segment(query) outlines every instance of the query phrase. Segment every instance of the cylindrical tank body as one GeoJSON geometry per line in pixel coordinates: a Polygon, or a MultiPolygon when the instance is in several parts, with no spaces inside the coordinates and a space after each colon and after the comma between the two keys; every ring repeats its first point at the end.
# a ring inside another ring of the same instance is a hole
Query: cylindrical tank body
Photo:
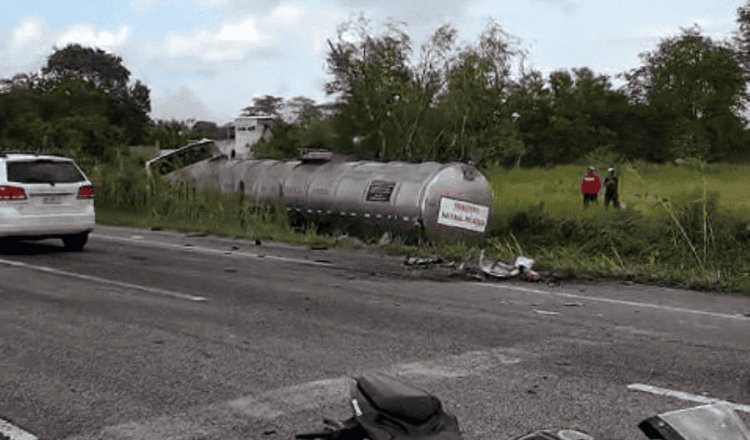
{"type": "Polygon", "coordinates": [[[321,217],[363,224],[371,224],[398,232],[420,232],[430,238],[462,238],[484,234],[489,219],[492,196],[487,180],[474,166],[461,163],[442,164],[434,162],[423,163],[350,161],[297,161],[213,159],[195,164],[171,174],[170,179],[189,179],[199,188],[209,188],[227,192],[243,191],[249,196],[261,201],[280,202],[290,210],[305,216],[321,217]]]}

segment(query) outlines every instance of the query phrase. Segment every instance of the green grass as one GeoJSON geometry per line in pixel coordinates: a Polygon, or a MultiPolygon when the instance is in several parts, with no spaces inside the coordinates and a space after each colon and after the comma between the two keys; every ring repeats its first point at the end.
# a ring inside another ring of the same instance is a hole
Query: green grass
{"type": "MultiPolygon", "coordinates": [[[[705,181],[707,191],[719,193],[722,205],[750,218],[750,165],[707,165],[701,170],[701,164],[689,162],[681,166],[646,164],[632,164],[614,165],[618,169],[620,185],[620,200],[627,206],[648,213],[662,210],[660,200],[669,199],[684,193],[702,190],[705,181]]],[[[596,215],[589,211],[585,212],[581,209],[580,180],[586,168],[581,166],[568,165],[545,169],[541,168],[525,169],[501,169],[491,170],[486,173],[494,194],[494,206],[501,209],[525,208],[530,205],[543,204],[545,210],[551,214],[596,215]]],[[[608,165],[596,166],[600,177],[604,179],[608,165]]]]}

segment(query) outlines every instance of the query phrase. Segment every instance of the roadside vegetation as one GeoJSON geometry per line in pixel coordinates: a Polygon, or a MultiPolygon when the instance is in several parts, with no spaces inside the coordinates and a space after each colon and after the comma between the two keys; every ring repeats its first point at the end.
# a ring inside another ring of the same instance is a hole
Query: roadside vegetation
{"type": "MultiPolygon", "coordinates": [[[[489,22],[476,41],[464,42],[449,24],[439,27],[418,47],[401,24],[391,22],[378,30],[364,16],[341,24],[338,34],[328,41],[326,90],[333,102],[321,106],[305,96],[288,99],[268,95],[255,98],[243,112],[247,115],[274,115],[283,120],[273,128],[272,136],[255,146],[257,156],[282,159],[298,156],[306,148],[326,148],[372,160],[473,162],[488,176],[495,194],[494,213],[487,238],[480,243],[415,248],[391,244],[385,252],[440,255],[454,260],[478,255],[480,248],[505,261],[523,253],[537,260],[541,268],[572,277],[610,277],[710,289],[750,290],[750,193],[748,189],[750,154],[750,131],[746,115],[750,77],[750,0],[737,10],[737,28],[731,39],[717,41],[693,26],[661,40],[655,48],[642,54],[639,65],[612,78],[585,67],[543,73],[527,66],[523,44],[496,22],[489,22]],[[578,192],[580,176],[587,165],[618,168],[623,209],[604,210],[601,205],[584,210],[578,192]]],[[[150,89],[131,75],[120,56],[74,44],[54,50],[39,72],[21,73],[0,81],[0,148],[37,149],[73,156],[96,183],[98,216],[101,223],[184,230],[298,243],[352,246],[352,240],[337,241],[337,234],[319,235],[313,226],[301,231],[291,226],[283,207],[261,205],[239,195],[204,193],[146,175],[142,162],[160,149],[178,148],[191,139],[231,137],[231,126],[202,121],[151,121],[150,89]]]]}
{"type": "MultiPolygon", "coordinates": [[[[605,210],[601,204],[584,210],[577,191],[580,167],[564,166],[546,169],[497,169],[488,173],[495,195],[492,219],[487,237],[480,242],[443,244],[421,247],[392,244],[378,248],[382,252],[397,255],[439,255],[445,259],[460,261],[477,258],[482,248],[492,257],[511,262],[520,253],[536,259],[540,269],[553,272],[563,279],[618,279],[710,290],[750,291],[750,207],[741,183],[750,181],[750,165],[732,165],[690,163],[682,165],[623,164],[622,208],[605,210]],[[540,179],[551,182],[547,185],[539,185],[540,179]]],[[[353,249],[362,246],[347,240],[339,240],[342,230],[319,235],[312,224],[301,230],[292,226],[283,207],[261,204],[240,195],[197,191],[184,184],[173,184],[146,174],[142,165],[131,157],[118,159],[119,166],[94,166],[90,175],[97,185],[97,216],[101,224],[207,233],[241,238],[353,249]]],[[[376,248],[376,239],[367,243],[376,248]]]]}

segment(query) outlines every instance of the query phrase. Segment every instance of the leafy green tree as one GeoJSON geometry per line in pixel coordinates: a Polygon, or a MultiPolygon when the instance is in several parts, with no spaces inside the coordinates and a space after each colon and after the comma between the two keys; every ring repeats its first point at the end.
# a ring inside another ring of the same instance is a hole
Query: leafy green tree
{"type": "Polygon", "coordinates": [[[334,78],[325,86],[328,93],[336,95],[347,104],[335,118],[335,125],[339,135],[337,148],[354,152],[364,157],[397,158],[400,133],[395,122],[395,110],[402,98],[408,94],[411,76],[408,60],[411,53],[411,42],[409,36],[396,23],[389,23],[381,35],[373,35],[365,18],[361,17],[357,20],[340,25],[337,41],[329,41],[328,67],[334,78]]]}
{"type": "Polygon", "coordinates": [[[148,130],[148,141],[156,145],[162,149],[174,149],[186,145],[189,131],[188,125],[183,122],[175,120],[163,121],[165,120],[157,120],[148,130]]]}
{"type": "Polygon", "coordinates": [[[150,96],[150,89],[138,80],[131,87],[130,82],[130,72],[123,64],[122,58],[98,48],[85,47],[79,44],[71,44],[56,50],[48,58],[46,64],[42,69],[45,81],[55,84],[68,78],[74,78],[93,85],[95,89],[102,92],[110,98],[111,102],[106,112],[107,116],[111,123],[123,127],[127,142],[133,144],[141,143],[145,139],[146,128],[150,121],[149,114],[151,109],[150,96]]]}
{"type": "Polygon", "coordinates": [[[305,124],[314,119],[320,118],[322,115],[320,111],[316,106],[315,100],[302,96],[297,96],[286,101],[284,106],[289,114],[289,116],[294,123],[305,124]]]}
{"type": "Polygon", "coordinates": [[[736,20],[738,27],[734,34],[733,39],[738,60],[743,69],[746,81],[750,80],[750,1],[746,1],[743,5],[738,8],[736,12],[737,14],[736,20]]]}
{"type": "Polygon", "coordinates": [[[742,70],[732,48],[725,44],[716,42],[700,33],[699,28],[684,29],[680,36],[663,39],[656,50],[642,54],[643,65],[628,74],[630,96],[638,102],[647,102],[651,111],[651,121],[661,129],[653,133],[658,136],[656,145],[662,147],[649,159],[660,160],[673,159],[679,157],[695,157],[713,160],[729,159],[732,154],[747,148],[742,143],[743,121],[739,114],[745,83],[742,70]]]}
{"type": "Polygon", "coordinates": [[[243,109],[242,114],[245,116],[274,116],[279,117],[284,100],[283,98],[270,95],[263,95],[265,96],[253,98],[253,104],[243,109]]]}

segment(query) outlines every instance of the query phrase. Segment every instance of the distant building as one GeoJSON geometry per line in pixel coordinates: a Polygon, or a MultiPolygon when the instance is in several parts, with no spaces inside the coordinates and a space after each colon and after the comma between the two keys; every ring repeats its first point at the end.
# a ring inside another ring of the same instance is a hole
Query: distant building
{"type": "Polygon", "coordinates": [[[277,123],[278,118],[271,116],[240,116],[235,119],[234,129],[235,137],[233,146],[230,142],[231,150],[224,152],[231,158],[251,159],[253,156],[253,146],[262,139],[268,139],[271,135],[271,129],[277,123]]]}

